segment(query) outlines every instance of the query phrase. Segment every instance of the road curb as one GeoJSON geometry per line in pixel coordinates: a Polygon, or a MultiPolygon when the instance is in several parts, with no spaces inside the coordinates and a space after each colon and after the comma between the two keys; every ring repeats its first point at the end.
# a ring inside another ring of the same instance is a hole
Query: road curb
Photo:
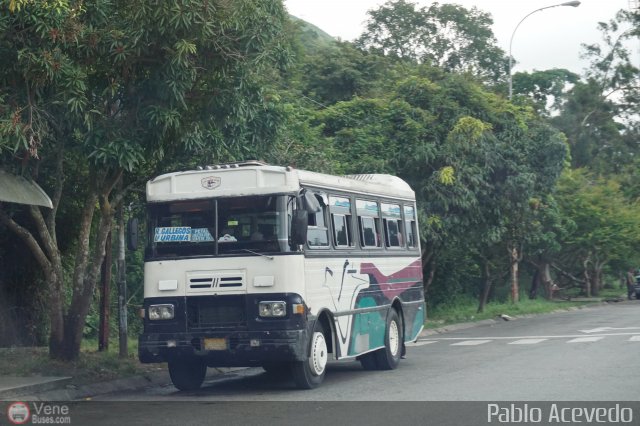
{"type": "MultiPolygon", "coordinates": [[[[37,384],[23,390],[17,389],[10,393],[0,394],[0,400],[14,400],[18,399],[32,401],[59,401],[88,400],[95,396],[108,394],[117,392],[138,390],[158,386],[173,386],[167,370],[142,375],[96,383],[92,383],[78,386],[66,384],[72,379],[68,377],[63,388],[63,383],[58,382],[58,388],[53,389],[42,384],[37,384]]],[[[205,380],[233,371],[238,370],[235,368],[209,368],[205,380]]]]}
{"type": "Polygon", "coordinates": [[[453,324],[433,329],[426,329],[421,332],[420,337],[425,337],[438,334],[442,334],[448,332],[461,330],[486,325],[492,325],[498,323],[498,321],[491,319],[486,319],[472,322],[460,323],[453,324]]]}
{"type": "Polygon", "coordinates": [[[18,397],[25,400],[48,401],[67,401],[85,399],[98,395],[127,390],[140,389],[147,387],[171,383],[167,371],[161,372],[153,373],[108,381],[81,385],[68,385],[54,389],[34,389],[28,393],[21,393],[18,397]]]}
{"type": "Polygon", "coordinates": [[[67,385],[71,382],[72,378],[70,377],[29,377],[25,378],[19,377],[4,377],[3,381],[11,382],[7,386],[0,389],[0,400],[14,400],[19,397],[28,394],[45,392],[55,390],[67,385]]]}

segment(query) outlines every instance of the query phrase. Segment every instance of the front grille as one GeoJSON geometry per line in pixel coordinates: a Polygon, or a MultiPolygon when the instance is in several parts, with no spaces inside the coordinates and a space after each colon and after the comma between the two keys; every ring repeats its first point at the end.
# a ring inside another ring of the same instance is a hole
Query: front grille
{"type": "Polygon", "coordinates": [[[243,290],[245,287],[245,273],[242,271],[194,271],[187,273],[188,291],[194,293],[202,293],[209,289],[216,291],[232,291],[243,290]]]}
{"type": "Polygon", "coordinates": [[[245,327],[247,322],[246,309],[246,300],[245,296],[235,295],[233,296],[215,296],[193,297],[187,298],[187,310],[188,326],[190,330],[215,329],[228,329],[232,328],[245,327]]]}

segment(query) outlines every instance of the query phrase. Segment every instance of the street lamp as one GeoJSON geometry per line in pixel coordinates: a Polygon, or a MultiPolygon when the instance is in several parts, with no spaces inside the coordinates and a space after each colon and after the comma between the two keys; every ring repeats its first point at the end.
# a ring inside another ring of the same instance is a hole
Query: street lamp
{"type": "Polygon", "coordinates": [[[509,50],[509,100],[513,99],[512,98],[512,68],[513,64],[512,51],[512,44],[514,36],[518,28],[525,19],[534,13],[542,11],[546,9],[557,7],[564,6],[578,7],[581,3],[580,1],[571,1],[544,7],[535,10],[524,16],[516,26],[512,34],[510,39],[509,50]]]}

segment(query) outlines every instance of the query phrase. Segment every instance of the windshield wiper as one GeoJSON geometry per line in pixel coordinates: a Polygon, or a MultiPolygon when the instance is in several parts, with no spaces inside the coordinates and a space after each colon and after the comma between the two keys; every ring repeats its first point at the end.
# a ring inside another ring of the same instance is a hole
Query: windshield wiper
{"type": "Polygon", "coordinates": [[[245,251],[253,254],[268,258],[269,260],[273,260],[275,258],[272,256],[267,255],[257,252],[244,248],[241,249],[241,251],[245,251]]]}

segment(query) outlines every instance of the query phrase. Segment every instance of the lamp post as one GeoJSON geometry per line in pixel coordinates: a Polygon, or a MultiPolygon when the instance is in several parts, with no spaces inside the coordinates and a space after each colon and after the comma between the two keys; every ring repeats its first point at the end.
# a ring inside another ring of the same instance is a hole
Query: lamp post
{"type": "Polygon", "coordinates": [[[556,7],[565,6],[577,7],[582,3],[579,1],[569,1],[537,9],[531,12],[522,18],[516,26],[512,34],[510,39],[509,50],[509,100],[513,99],[512,98],[512,68],[513,64],[512,51],[512,44],[514,36],[518,28],[526,18],[535,13],[547,9],[556,7]]]}

